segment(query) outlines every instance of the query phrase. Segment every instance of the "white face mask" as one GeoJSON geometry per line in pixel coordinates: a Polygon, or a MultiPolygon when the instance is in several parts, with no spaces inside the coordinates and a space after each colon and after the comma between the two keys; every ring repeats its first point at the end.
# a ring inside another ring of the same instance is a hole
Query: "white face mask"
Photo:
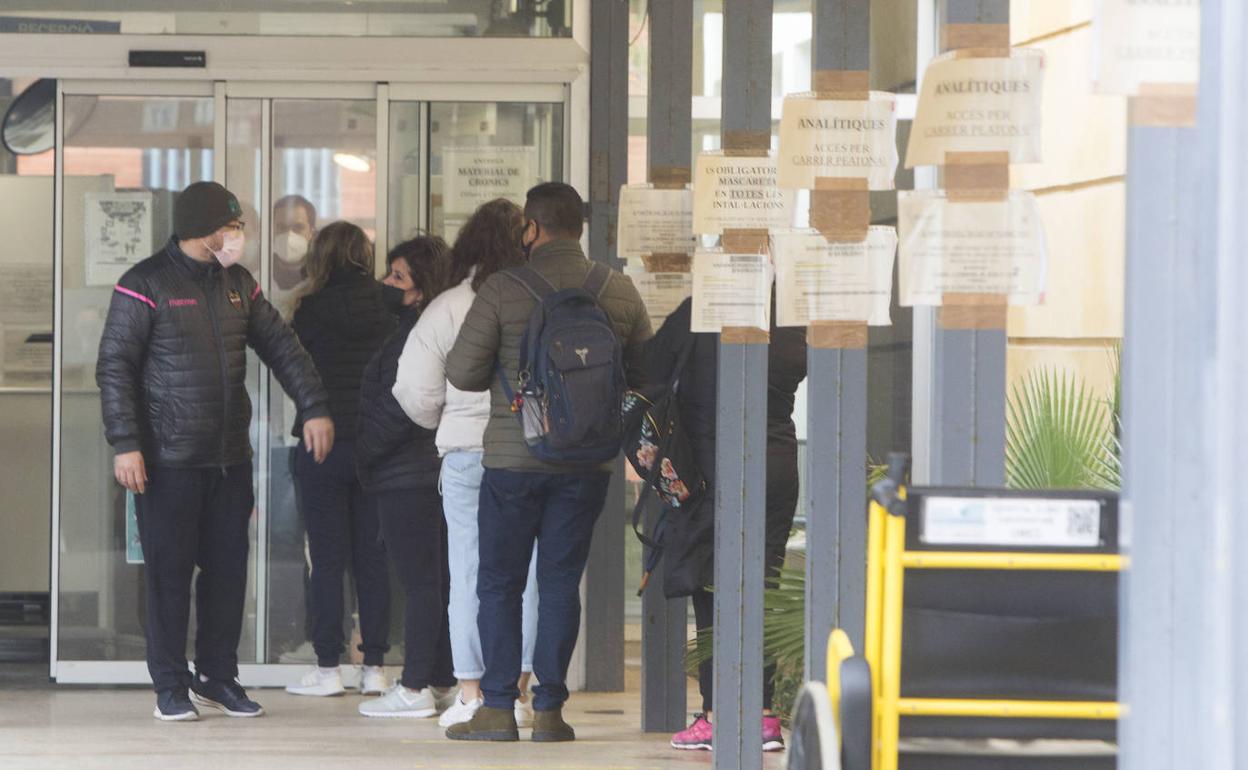
{"type": "Polygon", "coordinates": [[[303,235],[289,231],[276,236],[273,249],[277,258],[286,264],[296,264],[302,262],[306,256],[309,248],[309,242],[303,235]]]}
{"type": "Polygon", "coordinates": [[[238,262],[243,254],[245,239],[242,231],[235,230],[226,232],[221,250],[208,249],[223,267],[227,268],[238,262]]]}

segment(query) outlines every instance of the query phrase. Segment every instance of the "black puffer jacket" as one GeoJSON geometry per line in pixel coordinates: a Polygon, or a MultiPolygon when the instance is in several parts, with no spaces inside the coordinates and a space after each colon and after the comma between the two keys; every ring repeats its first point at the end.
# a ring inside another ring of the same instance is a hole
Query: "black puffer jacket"
{"type": "Polygon", "coordinates": [[[410,420],[392,393],[397,378],[398,361],[406,342],[420,315],[419,308],[409,308],[403,314],[396,329],[369,363],[361,382],[359,409],[359,434],[355,445],[357,474],[362,486],[368,491],[389,491],[436,486],[440,472],[440,461],[435,441],[436,432],[421,428],[410,420]]]}
{"type": "MultiPolygon", "coordinates": [[[[395,319],[383,301],[382,284],[370,276],[354,271],[334,271],[323,289],[301,300],[293,318],[293,327],[301,342],[308,351],[328,392],[330,413],[335,423],[335,437],[344,441],[356,438],[361,378],[370,360],[395,327],[395,319]]],[[[302,424],[297,420],[291,432],[297,437],[302,437],[302,424]]]]}
{"type": "Polygon", "coordinates": [[[101,393],[106,438],[118,453],[142,450],[148,464],[169,467],[223,467],[247,462],[252,459],[249,432],[251,405],[245,386],[246,348],[249,344],[273,371],[297,405],[304,419],[329,415],[328,397],[307,353],[243,267],[221,268],[216,262],[202,263],[189,258],[172,239],[164,249],[126,272],[115,288],[99,349],[96,377],[101,393]]]}
{"type": "MultiPolygon", "coordinates": [[[[692,300],[686,300],[665,322],[647,346],[648,379],[654,384],[670,382],[684,344],[692,343],[693,348],[679,384],[678,399],[682,427],[690,439],[699,465],[710,488],[699,504],[685,515],[669,515],[664,536],[665,594],[670,597],[684,595],[713,582],[715,449],[716,433],[719,334],[691,333],[692,300]]],[[[767,456],[766,512],[769,550],[783,547],[796,505],[798,481],[796,428],[792,418],[796,392],[807,372],[806,329],[772,326],[768,353],[767,456]]]]}

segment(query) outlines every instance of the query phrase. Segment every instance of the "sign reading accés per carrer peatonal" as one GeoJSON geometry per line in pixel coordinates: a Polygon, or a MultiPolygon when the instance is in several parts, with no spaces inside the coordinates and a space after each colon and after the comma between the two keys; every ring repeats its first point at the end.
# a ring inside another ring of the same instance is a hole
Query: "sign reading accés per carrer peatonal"
{"type": "Polygon", "coordinates": [[[895,95],[885,92],[871,92],[869,100],[843,100],[819,99],[815,93],[793,94],[785,97],[780,130],[779,185],[787,189],[815,189],[817,178],[867,179],[870,190],[892,190],[898,162],[895,95]]]}

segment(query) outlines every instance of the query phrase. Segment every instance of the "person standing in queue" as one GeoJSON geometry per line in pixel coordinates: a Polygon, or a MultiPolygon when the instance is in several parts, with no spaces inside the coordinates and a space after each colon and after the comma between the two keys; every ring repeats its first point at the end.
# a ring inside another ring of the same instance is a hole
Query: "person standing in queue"
{"type": "MultiPolygon", "coordinates": [[[[585,204],[575,189],[563,183],[544,183],[527,192],[521,245],[529,255],[528,272],[500,271],[481,285],[446,362],[449,384],[468,392],[492,391],[491,412],[484,439],[483,476],[479,508],[480,563],[478,579],[479,627],[485,663],[482,685],[484,703],[468,722],[449,726],[446,737],[455,740],[514,741],[519,739],[514,709],[521,669],[523,592],[535,543],[539,605],[534,667],[533,742],[575,741],[575,732],[561,714],[568,695],[566,677],[581,622],[580,586],[596,521],[603,508],[614,463],[571,465],[547,463],[534,456],[507,392],[510,382],[520,382],[521,343],[539,302],[540,286],[555,296],[563,289],[585,289],[607,322],[620,356],[620,376],[629,388],[644,385],[644,345],[653,332],[647,310],[630,278],[594,266],[580,248],[585,204]]],[[[610,370],[597,362],[606,347],[565,351],[579,358],[591,380],[610,370]]],[[[618,404],[603,404],[603,415],[618,412],[618,404]]],[[[566,355],[561,362],[573,367],[566,355]]]]}
{"type": "Polygon", "coordinates": [[[441,464],[432,432],[411,422],[392,394],[403,347],[429,301],[435,297],[448,247],[439,236],[420,236],[401,243],[389,253],[385,290],[389,307],[398,315],[398,326],[368,365],[362,383],[356,462],[359,477],[380,520],[385,546],[404,589],[404,666],[401,678],[385,696],[362,703],[358,712],[367,717],[428,718],[445,711],[455,702],[455,680],[447,616],[451,578],[447,566],[447,532],[438,485],[441,464]]]}
{"type": "MultiPolygon", "coordinates": [[[[322,464],[313,463],[306,452],[298,451],[294,472],[309,544],[313,616],[313,644],[318,664],[285,690],[294,695],[331,696],[345,692],[339,663],[345,648],[343,628],[344,608],[343,576],[350,560],[358,606],[363,662],[359,685],[360,694],[382,694],[389,686],[382,668],[388,645],[390,617],[389,572],[375,508],[368,504],[356,474],[355,457],[361,381],[367,364],[396,326],[395,316],[385,305],[382,284],[373,277],[374,249],[363,229],[348,222],[335,222],[322,229],[314,240],[307,259],[308,284],[299,299],[293,322],[295,332],[310,354],[329,394],[329,407],[337,428],[337,442],[322,464]]],[[[297,419],[293,434],[301,435],[301,425],[297,419]]]]}
{"type": "MultiPolygon", "coordinates": [[[[446,727],[470,720],[482,703],[481,680],[485,669],[478,623],[477,581],[479,566],[478,512],[482,475],[483,438],[490,415],[490,394],[463,392],[446,382],[446,360],[479,288],[495,272],[524,263],[519,239],[524,225],[523,211],[514,202],[499,198],[481,205],[462,227],[450,252],[446,290],[429,304],[404,345],[392,394],[411,420],[436,432],[437,449],[442,458],[441,491],[449,543],[448,561],[451,578],[449,616],[452,651],[460,690],[455,704],[441,715],[439,726],[446,727]]],[[[537,629],[537,588],[535,563],[531,561],[523,596],[521,671],[514,713],[519,727],[531,727],[533,714],[529,691],[537,629]]]]}
{"type": "Polygon", "coordinates": [[[196,704],[220,709],[232,717],[255,717],[265,713],[237,681],[237,663],[247,581],[250,519],[254,500],[249,430],[251,407],[245,385],[247,345],[253,348],[299,407],[304,442],[311,462],[322,463],[335,447],[327,394],[309,356],[246,270],[237,264],[244,242],[241,208],[235,196],[218,183],[197,181],[179,194],[174,211],[174,234],[162,250],[125,272],[115,287],[100,345],[96,375],[106,437],[116,454],[114,468],[117,481],[135,494],[139,533],[146,566],[146,660],[158,698],[154,717],[167,722],[198,719],[196,704]],[[196,567],[197,631],[194,675],[187,669],[186,650],[192,576],[196,567]]]}

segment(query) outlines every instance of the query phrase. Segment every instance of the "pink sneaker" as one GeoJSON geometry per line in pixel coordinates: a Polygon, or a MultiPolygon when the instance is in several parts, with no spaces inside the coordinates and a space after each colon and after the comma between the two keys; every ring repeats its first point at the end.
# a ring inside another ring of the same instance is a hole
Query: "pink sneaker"
{"type": "Polygon", "coordinates": [[[673,748],[684,750],[704,750],[709,751],[713,749],[713,727],[706,719],[704,714],[699,713],[695,715],[693,723],[685,730],[674,735],[670,743],[673,748]]]}
{"type": "Polygon", "coordinates": [[[763,752],[770,752],[783,751],[785,747],[779,716],[765,716],[764,715],[762,724],[763,734],[763,752]]]}

